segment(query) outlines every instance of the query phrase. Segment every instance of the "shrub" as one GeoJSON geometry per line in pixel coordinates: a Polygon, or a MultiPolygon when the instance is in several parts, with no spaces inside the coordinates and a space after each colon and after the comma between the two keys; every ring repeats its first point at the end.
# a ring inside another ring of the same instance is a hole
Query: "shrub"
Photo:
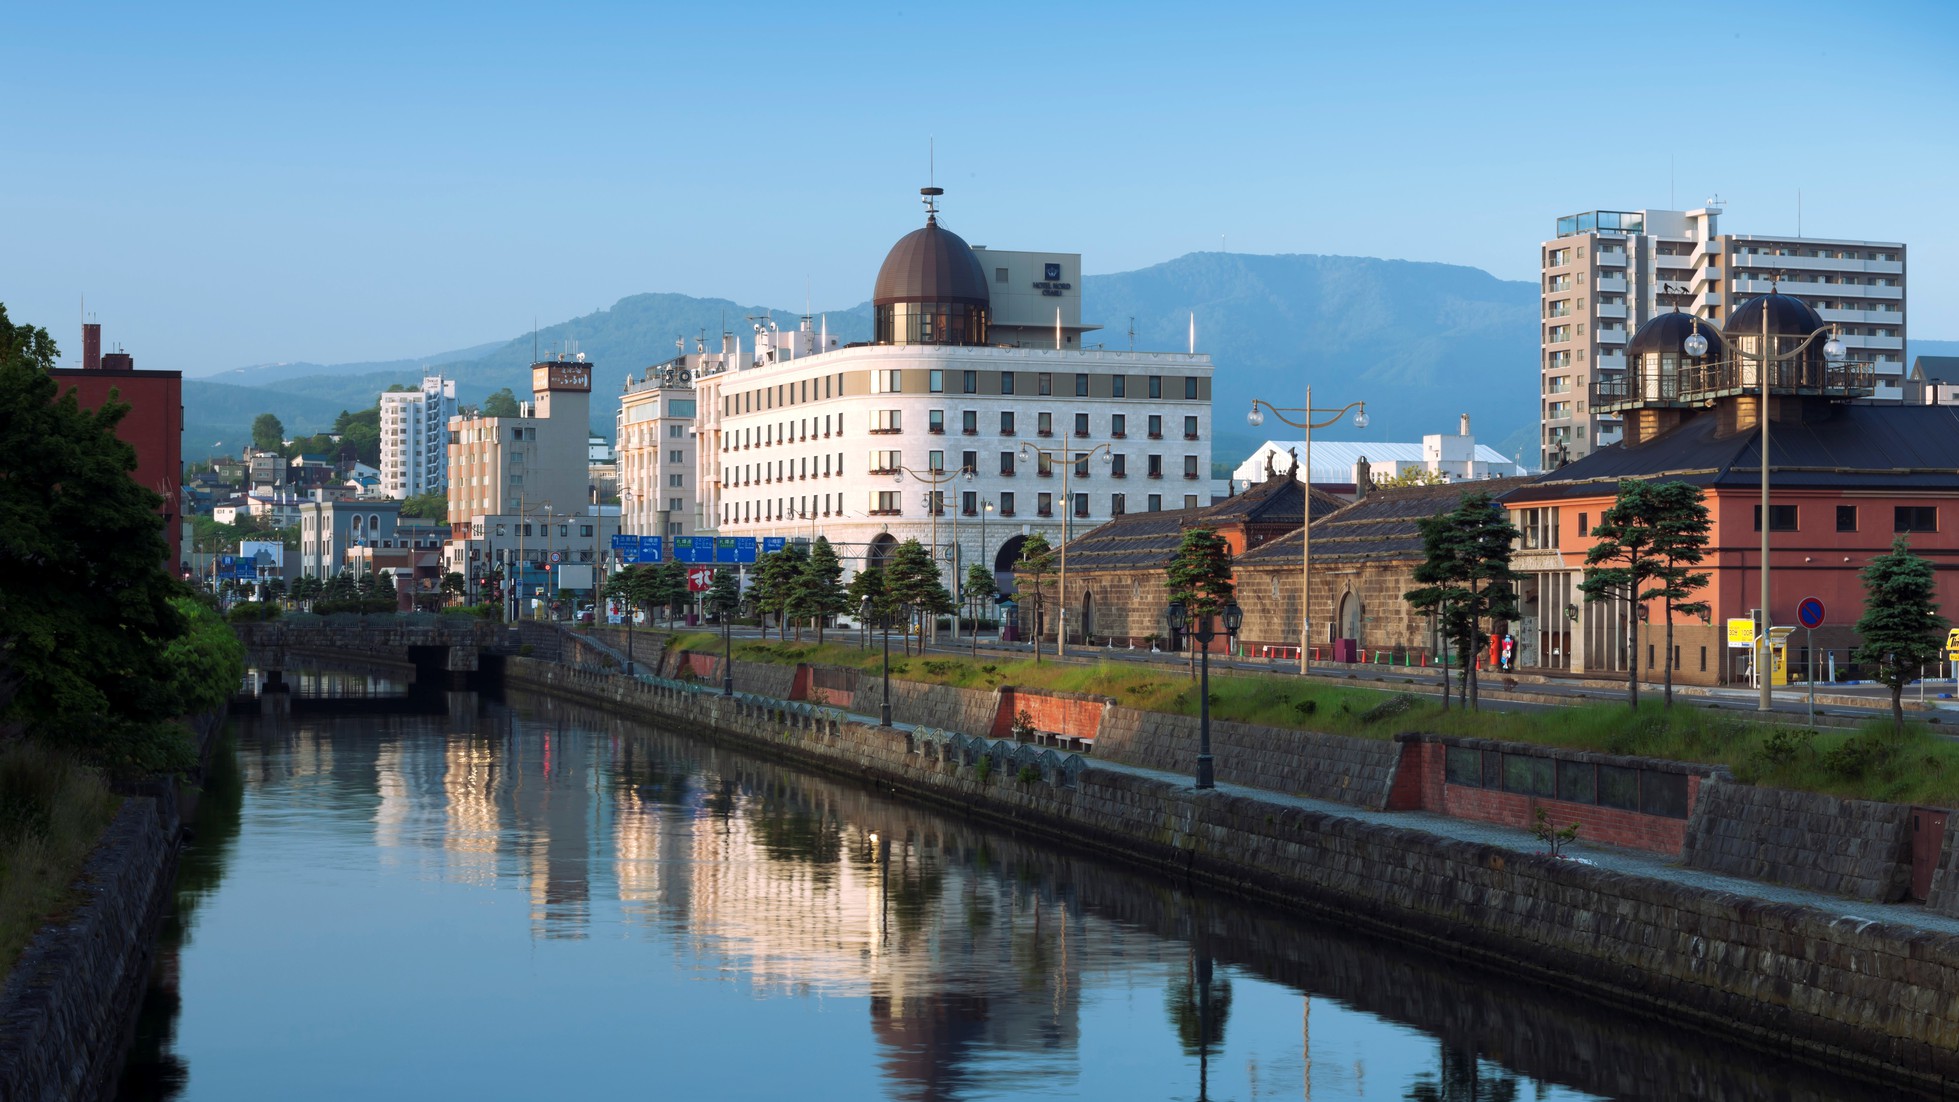
{"type": "Polygon", "coordinates": [[[1011,727],[1012,737],[1017,741],[1031,741],[1035,736],[1036,730],[1031,712],[1023,708],[1015,714],[1011,727]]]}
{"type": "Polygon", "coordinates": [[[1811,752],[1813,732],[1798,728],[1777,728],[1768,735],[1757,753],[1769,766],[1781,766],[1786,765],[1811,752]]]}
{"type": "Polygon", "coordinates": [[[276,619],[283,614],[283,610],[276,602],[260,601],[249,601],[234,605],[226,615],[226,619],[231,623],[252,622],[261,622],[276,619]]]}
{"type": "Polygon", "coordinates": [[[1039,769],[1029,763],[1021,767],[1016,778],[1023,783],[1033,783],[1040,779],[1039,769]]]}

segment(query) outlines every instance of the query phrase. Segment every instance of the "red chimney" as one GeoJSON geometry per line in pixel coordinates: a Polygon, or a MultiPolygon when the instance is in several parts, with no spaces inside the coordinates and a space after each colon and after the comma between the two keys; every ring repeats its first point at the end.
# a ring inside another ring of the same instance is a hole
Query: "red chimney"
{"type": "Polygon", "coordinates": [[[101,369],[101,327],[99,323],[83,323],[83,370],[96,371],[101,369]]]}

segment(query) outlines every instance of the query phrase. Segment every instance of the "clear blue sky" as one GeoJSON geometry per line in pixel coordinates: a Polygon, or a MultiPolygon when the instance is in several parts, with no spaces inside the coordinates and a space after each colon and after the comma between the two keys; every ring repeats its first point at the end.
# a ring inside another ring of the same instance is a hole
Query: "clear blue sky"
{"type": "Polygon", "coordinates": [[[342,7],[17,4],[10,10],[0,109],[8,166],[0,178],[0,297],[16,320],[47,325],[73,355],[80,295],[141,366],[201,372],[272,360],[340,361],[422,355],[517,334],[646,291],[673,291],[783,307],[843,308],[863,301],[889,242],[917,225],[932,137],[948,224],[975,244],[1079,250],[1090,273],[1128,270],[1197,250],[1354,254],[1460,263],[1525,280],[1559,213],[1692,205],[1718,192],[1733,232],[1792,232],[1801,189],[1804,233],[1907,242],[1911,336],[1959,339],[1959,63],[1959,7],[1929,3],[1723,5],[1443,4],[795,4],[342,7]]]}

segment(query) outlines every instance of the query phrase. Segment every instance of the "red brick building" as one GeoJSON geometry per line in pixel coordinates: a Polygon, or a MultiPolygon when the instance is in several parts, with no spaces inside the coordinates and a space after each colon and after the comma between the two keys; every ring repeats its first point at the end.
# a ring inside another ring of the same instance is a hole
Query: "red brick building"
{"type": "Polygon", "coordinates": [[[93,411],[115,397],[132,407],[117,426],[117,436],[135,449],[138,464],[131,476],[140,484],[163,496],[160,512],[172,563],[187,569],[181,545],[181,501],[183,413],[181,371],[136,371],[132,356],[122,351],[100,352],[100,325],[84,324],[82,368],[53,369],[50,373],[64,394],[73,391],[82,407],[93,411]]]}

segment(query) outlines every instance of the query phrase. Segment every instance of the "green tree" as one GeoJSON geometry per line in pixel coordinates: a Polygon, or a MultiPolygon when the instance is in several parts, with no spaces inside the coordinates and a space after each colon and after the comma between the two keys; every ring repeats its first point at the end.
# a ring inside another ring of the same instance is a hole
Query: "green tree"
{"type": "Polygon", "coordinates": [[[1949,624],[1938,610],[1932,563],[1911,551],[1906,536],[1899,535],[1888,553],[1874,557],[1859,574],[1865,590],[1864,612],[1854,627],[1862,641],[1855,654],[1859,662],[1873,665],[1876,679],[1890,688],[1894,729],[1901,733],[1904,725],[1902,695],[1905,685],[1921,674],[1923,666],[1938,661],[1949,624]]]}
{"type": "Polygon", "coordinates": [[[517,417],[520,413],[519,402],[511,390],[507,387],[491,393],[478,408],[483,417],[517,417]]]}
{"type": "Polygon", "coordinates": [[[673,622],[678,610],[683,609],[690,598],[687,567],[675,560],[659,564],[653,573],[653,587],[650,598],[654,605],[663,609],[669,626],[673,622]]]}
{"type": "Polygon", "coordinates": [[[1420,607],[1447,609],[1444,624],[1463,658],[1463,700],[1473,710],[1479,703],[1475,657],[1486,638],[1483,622],[1514,619],[1517,615],[1511,557],[1519,533],[1489,493],[1480,491],[1463,496],[1455,509],[1419,520],[1418,525],[1424,539],[1424,562],[1417,566],[1413,578],[1424,586],[1403,596],[1420,607]]]}
{"type": "Polygon", "coordinates": [[[1700,488],[1684,482],[1668,481],[1652,487],[1654,541],[1651,556],[1658,564],[1657,585],[1648,595],[1662,599],[1665,616],[1664,702],[1670,709],[1673,699],[1674,618],[1676,614],[1697,616],[1709,610],[1708,603],[1691,598],[1710,583],[1710,574],[1696,569],[1705,559],[1712,525],[1700,488]]]}
{"type": "MultiPolygon", "coordinates": [[[[1169,600],[1183,602],[1193,627],[1203,619],[1217,615],[1232,601],[1235,593],[1229,545],[1210,527],[1194,527],[1184,530],[1178,548],[1167,567],[1166,580],[1169,600]]],[[[1196,650],[1193,646],[1190,651],[1191,672],[1195,676],[1196,650]]]]}
{"type": "Polygon", "coordinates": [[[786,546],[781,550],[761,556],[757,562],[750,591],[751,600],[762,619],[763,631],[766,638],[766,615],[772,613],[778,616],[778,635],[787,640],[789,607],[798,600],[798,592],[803,583],[804,556],[799,546],[786,546]]]}
{"type": "Polygon", "coordinates": [[[823,643],[825,622],[830,617],[846,611],[848,604],[841,580],[843,567],[831,544],[825,537],[819,536],[813,543],[804,567],[805,583],[803,589],[809,611],[816,619],[816,637],[819,644],[823,643]]]}
{"type": "Polygon", "coordinates": [[[636,618],[635,613],[649,610],[657,606],[663,585],[658,573],[665,564],[632,564],[608,577],[601,592],[607,600],[620,602],[629,628],[636,618]]]}
{"type": "Polygon", "coordinates": [[[341,451],[351,449],[356,460],[370,466],[379,466],[379,409],[378,401],[376,406],[355,412],[343,410],[336,419],[333,431],[341,437],[340,445],[341,451]]]}
{"type": "Polygon", "coordinates": [[[403,502],[400,511],[400,516],[406,518],[411,517],[424,519],[440,523],[448,520],[448,503],[446,493],[440,491],[408,496],[403,502]]]}
{"type": "Polygon", "coordinates": [[[1,715],[29,736],[116,771],[146,772],[189,765],[189,743],[174,721],[181,700],[165,649],[189,630],[183,614],[171,601],[183,591],[173,577],[158,515],[160,497],[134,481],[135,451],[113,431],[130,408],[113,395],[98,410],[82,410],[73,389],[63,393],[49,374],[59,350],[43,329],[12,323],[0,305],[0,663],[1,715]]]}
{"type": "Polygon", "coordinates": [[[1443,484],[1446,480],[1441,473],[1424,467],[1411,467],[1402,470],[1395,474],[1383,477],[1373,477],[1372,484],[1375,488],[1386,489],[1427,486],[1443,484]]]}
{"type": "Polygon", "coordinates": [[[987,604],[998,599],[997,580],[992,569],[984,563],[973,563],[968,568],[966,577],[965,594],[969,607],[969,613],[977,628],[977,623],[987,604]]]}
{"type": "Polygon", "coordinates": [[[889,610],[889,605],[884,572],[881,568],[867,567],[858,571],[852,578],[845,591],[851,612],[859,618],[861,631],[864,637],[864,645],[868,645],[868,637],[872,621],[887,614],[889,610]]]}
{"type": "Polygon", "coordinates": [[[712,584],[705,597],[705,605],[725,622],[733,617],[738,610],[741,597],[737,570],[722,568],[715,571],[712,584]]]}
{"type": "Polygon", "coordinates": [[[1671,704],[1672,612],[1697,612],[1701,606],[1688,600],[1693,592],[1707,585],[1708,576],[1693,569],[1704,557],[1710,525],[1698,488],[1679,482],[1656,484],[1636,479],[1621,480],[1614,504],[1602,514],[1591,535],[1597,539],[1585,557],[1587,569],[1579,587],[1589,601],[1621,601],[1627,634],[1629,706],[1638,705],[1638,610],[1652,600],[1664,600],[1667,617],[1666,701],[1671,704]]]}
{"type": "Polygon", "coordinates": [[[452,602],[466,594],[468,586],[467,580],[461,572],[450,571],[443,576],[440,583],[440,591],[445,599],[445,603],[452,602]]]}
{"type": "Polygon", "coordinates": [[[1056,563],[1055,551],[1043,533],[1035,532],[1025,537],[1014,565],[1014,572],[1028,579],[1028,596],[1034,608],[1034,647],[1037,664],[1041,659],[1041,631],[1046,602],[1045,579],[1054,572],[1056,563]]]}
{"type": "MultiPolygon", "coordinates": [[[[885,583],[889,602],[909,616],[918,616],[920,625],[919,640],[922,649],[926,624],[935,616],[954,610],[952,600],[941,580],[937,564],[927,549],[915,539],[908,539],[894,549],[886,573],[885,583]]],[[[910,635],[907,631],[906,653],[910,653],[910,635]]]]}
{"type": "Polygon", "coordinates": [[[281,452],[284,446],[285,430],[281,420],[272,412],[264,412],[255,417],[251,427],[253,447],[261,452],[281,452]]]}
{"type": "Polygon", "coordinates": [[[171,689],[176,698],[176,714],[199,715],[224,707],[241,682],[247,665],[244,649],[235,632],[209,605],[185,595],[171,599],[186,623],[187,631],[165,647],[164,658],[171,671],[171,689]]]}

